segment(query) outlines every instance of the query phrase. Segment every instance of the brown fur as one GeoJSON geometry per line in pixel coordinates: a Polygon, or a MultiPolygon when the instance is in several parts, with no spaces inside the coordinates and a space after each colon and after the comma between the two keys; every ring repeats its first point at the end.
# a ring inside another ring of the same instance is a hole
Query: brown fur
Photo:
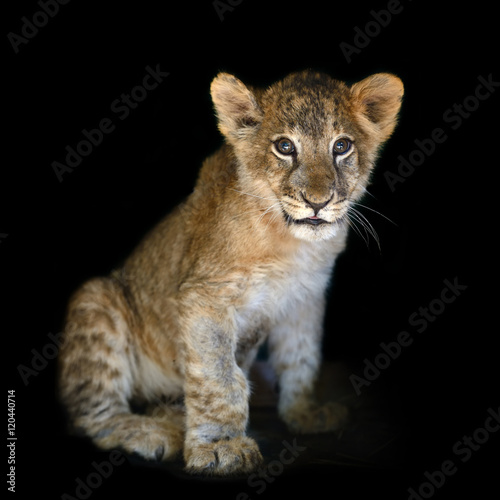
{"type": "Polygon", "coordinates": [[[247,472],[258,466],[262,459],[256,442],[245,434],[248,418],[248,371],[262,341],[269,339],[270,359],[280,380],[279,413],[294,432],[323,432],[337,429],[345,419],[346,409],[334,402],[320,407],[314,402],[313,387],[320,362],[320,343],[325,302],[324,295],[336,256],[345,248],[345,221],[350,204],[363,194],[379,149],[394,129],[403,91],[401,80],[390,74],[377,74],[350,87],[325,75],[307,71],[291,75],[266,90],[251,89],[229,74],[218,74],[210,88],[225,146],[204,162],[194,192],[156,227],[129,257],[122,268],[106,278],[93,279],[82,286],[70,300],[60,361],[60,392],[73,424],[104,449],[119,447],[151,459],[169,459],[183,449],[187,470],[223,475],[247,472]],[[352,141],[351,149],[344,155],[332,154],[333,140],[341,137],[352,141]],[[297,151],[285,156],[275,149],[279,138],[292,140],[297,151]],[[144,414],[132,413],[131,403],[157,403],[144,414]]]}

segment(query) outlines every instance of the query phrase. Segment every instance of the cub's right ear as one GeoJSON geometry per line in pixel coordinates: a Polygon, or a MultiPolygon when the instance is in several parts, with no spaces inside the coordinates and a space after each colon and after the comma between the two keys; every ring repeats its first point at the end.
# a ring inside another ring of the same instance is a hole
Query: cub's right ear
{"type": "Polygon", "coordinates": [[[256,127],[262,121],[262,113],[253,94],[242,82],[232,75],[225,73],[219,73],[213,81],[211,85],[211,94],[218,119],[218,125],[221,132],[228,140],[233,141],[244,137],[256,127]]]}

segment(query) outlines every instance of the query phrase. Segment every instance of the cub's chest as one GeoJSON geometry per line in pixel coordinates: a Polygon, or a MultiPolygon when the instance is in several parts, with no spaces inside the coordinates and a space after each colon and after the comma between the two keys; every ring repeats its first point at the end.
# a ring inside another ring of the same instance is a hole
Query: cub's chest
{"type": "Polygon", "coordinates": [[[316,300],[319,296],[323,296],[330,277],[334,261],[334,256],[328,255],[317,255],[312,252],[302,251],[292,258],[275,261],[261,265],[249,275],[236,311],[236,319],[241,330],[245,330],[275,323],[295,309],[301,304],[316,300]]]}

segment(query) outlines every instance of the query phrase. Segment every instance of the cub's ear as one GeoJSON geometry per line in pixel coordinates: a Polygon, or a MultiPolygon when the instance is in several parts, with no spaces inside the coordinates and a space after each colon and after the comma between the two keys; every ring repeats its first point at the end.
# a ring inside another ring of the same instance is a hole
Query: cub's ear
{"type": "Polygon", "coordinates": [[[351,93],[356,114],[363,127],[375,135],[378,140],[382,142],[388,139],[392,133],[397,123],[397,116],[400,109],[402,99],[404,92],[404,87],[402,81],[394,75],[386,73],[377,73],[351,86],[351,93]]]}
{"type": "Polygon", "coordinates": [[[224,73],[219,73],[213,81],[211,85],[211,94],[218,119],[218,125],[221,132],[227,139],[232,140],[245,137],[247,133],[253,131],[255,127],[262,119],[262,113],[252,92],[239,80],[230,74],[224,73]]]}

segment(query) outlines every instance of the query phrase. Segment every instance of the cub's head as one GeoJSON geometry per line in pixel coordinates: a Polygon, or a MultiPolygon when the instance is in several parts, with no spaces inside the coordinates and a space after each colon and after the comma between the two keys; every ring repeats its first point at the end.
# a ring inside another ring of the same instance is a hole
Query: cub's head
{"type": "Polygon", "coordinates": [[[307,71],[292,74],[265,90],[249,88],[232,75],[221,73],[212,82],[211,93],[217,115],[220,130],[234,150],[238,165],[238,189],[247,194],[264,199],[271,211],[278,212],[284,227],[296,237],[305,240],[325,240],[335,235],[338,227],[345,219],[349,205],[363,194],[380,148],[394,130],[403,94],[403,83],[396,76],[384,73],[376,74],[350,86],[323,74],[307,71]]]}

